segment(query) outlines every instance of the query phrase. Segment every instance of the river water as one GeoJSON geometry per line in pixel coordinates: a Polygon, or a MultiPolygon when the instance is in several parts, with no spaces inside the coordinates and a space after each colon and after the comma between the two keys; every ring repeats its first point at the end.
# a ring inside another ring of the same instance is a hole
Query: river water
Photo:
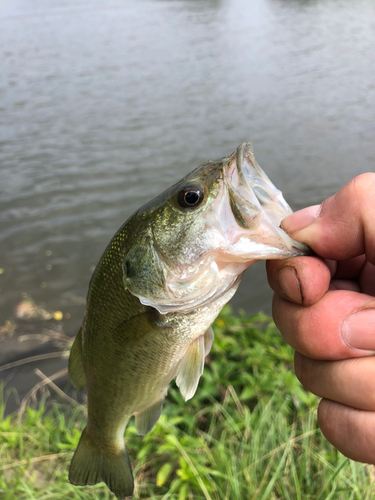
{"type": "MultiPolygon", "coordinates": [[[[375,150],[374,104],[375,100],[375,3],[371,0],[131,0],[100,2],[96,0],[41,0],[37,1],[3,0],[0,7],[0,326],[15,319],[14,309],[26,292],[38,305],[63,314],[63,321],[35,322],[18,320],[16,335],[1,342],[1,364],[43,349],[37,341],[16,342],[17,334],[51,328],[74,336],[83,317],[84,300],[92,270],[113,233],[134,210],[204,161],[229,155],[241,142],[252,141],[258,161],[294,209],[321,202],[358,174],[374,170],[375,150]]],[[[271,293],[265,279],[264,266],[258,263],[248,271],[232,303],[235,309],[242,308],[251,313],[261,309],[270,312],[271,293]]],[[[35,364],[14,372],[0,372],[22,394],[33,381],[35,364]]],[[[39,368],[49,374],[67,362],[38,363],[39,368]]]]}

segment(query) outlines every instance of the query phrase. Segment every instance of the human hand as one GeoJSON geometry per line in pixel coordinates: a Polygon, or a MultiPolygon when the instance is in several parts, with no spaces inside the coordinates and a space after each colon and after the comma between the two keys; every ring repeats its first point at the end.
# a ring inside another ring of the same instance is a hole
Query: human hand
{"type": "Polygon", "coordinates": [[[322,398],[318,410],[318,421],[323,434],[336,448],[349,458],[363,462],[375,464],[375,202],[375,174],[369,173],[355,178],[320,206],[309,207],[289,216],[282,222],[282,226],[291,237],[309,245],[317,255],[266,262],[269,283],[275,293],[273,303],[273,315],[275,322],[284,338],[296,351],[295,364],[296,375],[305,388],[322,398]]]}

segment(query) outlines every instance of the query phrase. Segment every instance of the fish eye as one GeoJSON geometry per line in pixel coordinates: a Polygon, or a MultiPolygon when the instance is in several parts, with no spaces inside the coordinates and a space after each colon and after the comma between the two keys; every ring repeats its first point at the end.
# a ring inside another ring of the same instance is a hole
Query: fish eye
{"type": "Polygon", "coordinates": [[[179,205],[184,208],[195,208],[200,205],[204,198],[204,193],[203,188],[199,185],[195,184],[191,184],[182,188],[179,192],[177,196],[177,200],[179,205]]]}

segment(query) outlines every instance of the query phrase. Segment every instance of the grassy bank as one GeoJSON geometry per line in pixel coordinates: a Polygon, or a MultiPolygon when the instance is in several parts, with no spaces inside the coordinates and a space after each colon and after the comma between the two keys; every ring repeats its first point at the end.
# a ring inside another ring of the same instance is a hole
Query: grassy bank
{"type": "MultiPolygon", "coordinates": [[[[127,447],[136,478],[135,499],[196,500],[343,499],[371,499],[375,497],[374,468],[348,461],[324,440],[317,426],[316,417],[317,399],[303,390],[293,374],[293,352],[282,340],[270,319],[261,314],[251,317],[233,317],[228,306],[214,325],[215,341],[196,395],[186,404],[173,383],[161,418],[152,432],[143,438],[137,436],[133,425],[129,425],[126,434],[127,447]]],[[[0,418],[0,500],[52,499],[101,500],[114,498],[103,484],[87,488],[75,488],[67,482],[68,466],[85,421],[85,407],[64,402],[58,404],[43,400],[38,406],[25,408],[23,413],[0,418]]]]}

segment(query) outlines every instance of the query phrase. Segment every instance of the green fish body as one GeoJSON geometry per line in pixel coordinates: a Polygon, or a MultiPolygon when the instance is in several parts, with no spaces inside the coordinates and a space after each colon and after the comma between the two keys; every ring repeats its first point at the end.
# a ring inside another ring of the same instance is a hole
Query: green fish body
{"type": "Polygon", "coordinates": [[[194,395],[204,367],[204,360],[212,345],[213,337],[211,325],[223,307],[234,294],[244,271],[256,260],[284,258],[307,253],[307,247],[291,239],[279,227],[280,221],[292,211],[281,195],[257,164],[250,143],[244,143],[230,157],[204,164],[133,214],[114,236],[105,251],[91,279],[83,324],[74,342],[69,361],[69,375],[77,390],[87,387],[88,419],[70,466],[69,481],[76,485],[91,485],[103,481],[120,500],[133,495],[133,475],[122,437],[129,419],[134,415],[137,432],[141,435],[148,433],[159,419],[169,384],[174,378],[186,400],[194,395]]]}

